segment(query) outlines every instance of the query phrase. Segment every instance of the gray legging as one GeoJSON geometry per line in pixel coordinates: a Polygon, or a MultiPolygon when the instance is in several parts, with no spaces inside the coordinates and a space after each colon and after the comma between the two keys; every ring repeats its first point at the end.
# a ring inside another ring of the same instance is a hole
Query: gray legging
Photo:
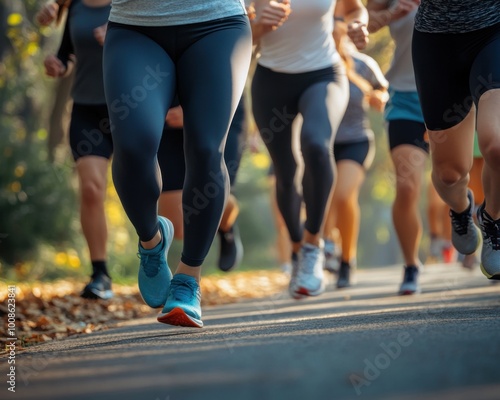
{"type": "Polygon", "coordinates": [[[157,203],[161,190],[161,184],[157,155],[167,111],[177,90],[184,113],[186,175],[183,191],[184,226],[185,233],[181,261],[190,266],[198,266],[202,264],[216,233],[229,190],[227,170],[223,160],[224,145],[230,123],[244,87],[251,55],[251,34],[247,16],[236,16],[204,23],[161,27],[143,27],[109,23],[104,50],[104,85],[109,111],[115,152],[112,167],[114,184],[123,206],[141,241],[150,241],[158,230],[157,203]]]}
{"type": "Polygon", "coordinates": [[[329,195],[333,185],[335,164],[333,163],[332,144],[339,125],[343,117],[348,100],[348,81],[341,67],[335,66],[315,71],[296,74],[278,73],[259,65],[256,70],[252,83],[252,106],[256,124],[272,158],[276,179],[277,203],[288,229],[292,242],[301,242],[304,235],[300,218],[300,210],[303,196],[307,217],[304,229],[313,234],[317,234],[321,228],[329,195]],[[297,165],[292,148],[292,123],[299,112],[304,119],[300,134],[300,148],[304,161],[304,173],[302,181],[302,191],[296,182],[297,165]]]}

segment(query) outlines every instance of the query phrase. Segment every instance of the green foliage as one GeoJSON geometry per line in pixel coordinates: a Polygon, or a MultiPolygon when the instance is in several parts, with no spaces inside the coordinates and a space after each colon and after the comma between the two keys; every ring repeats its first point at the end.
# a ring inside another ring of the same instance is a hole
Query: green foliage
{"type": "Polygon", "coordinates": [[[19,138],[22,128],[16,126],[12,118],[1,118],[0,152],[2,159],[2,167],[0,171],[0,232],[1,236],[0,251],[0,258],[7,263],[12,265],[34,259],[41,243],[59,246],[68,245],[71,241],[76,202],[74,189],[71,185],[71,169],[65,166],[48,163],[44,140],[38,138],[29,144],[19,138]]]}
{"type": "Polygon", "coordinates": [[[41,129],[50,106],[53,92],[43,77],[43,50],[44,39],[32,21],[35,13],[42,4],[33,0],[22,2],[0,2],[0,10],[3,47],[0,56],[0,161],[0,267],[15,266],[19,277],[28,272],[46,246],[63,247],[72,243],[75,228],[76,202],[72,176],[72,168],[61,164],[56,165],[48,162],[46,147],[46,131],[41,129]]]}

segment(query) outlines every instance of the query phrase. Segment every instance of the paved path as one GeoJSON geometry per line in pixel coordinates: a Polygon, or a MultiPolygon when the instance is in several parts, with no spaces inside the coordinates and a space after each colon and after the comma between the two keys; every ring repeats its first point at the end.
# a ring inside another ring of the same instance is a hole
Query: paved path
{"type": "Polygon", "coordinates": [[[17,355],[17,385],[15,394],[7,392],[4,378],[0,398],[32,399],[147,400],[184,400],[349,399],[475,399],[500,399],[500,285],[491,284],[479,271],[469,272],[456,265],[428,265],[422,277],[424,291],[420,296],[400,297],[394,295],[402,273],[399,267],[378,268],[359,272],[356,287],[339,291],[330,286],[323,296],[296,302],[283,293],[273,298],[204,309],[205,329],[188,329],[158,324],[154,318],[134,320],[109,330],[39,345],[17,355]]]}

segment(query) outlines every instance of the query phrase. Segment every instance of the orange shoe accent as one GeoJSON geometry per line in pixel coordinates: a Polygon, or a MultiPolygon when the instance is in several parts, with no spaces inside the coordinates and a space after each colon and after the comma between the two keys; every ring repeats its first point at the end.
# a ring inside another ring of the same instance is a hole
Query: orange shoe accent
{"type": "Polygon", "coordinates": [[[199,324],[191,319],[181,308],[175,308],[168,313],[164,315],[157,317],[157,321],[161,323],[178,326],[190,327],[201,328],[203,327],[203,323],[199,324]]]}
{"type": "Polygon", "coordinates": [[[455,261],[456,259],[456,255],[455,248],[451,245],[448,247],[443,248],[442,252],[443,256],[443,262],[446,263],[450,263],[455,261]]]}

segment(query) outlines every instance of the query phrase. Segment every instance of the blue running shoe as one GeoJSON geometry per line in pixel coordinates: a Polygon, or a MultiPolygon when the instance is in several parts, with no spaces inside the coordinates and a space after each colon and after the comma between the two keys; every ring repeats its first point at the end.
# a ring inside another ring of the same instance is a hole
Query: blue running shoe
{"type": "Polygon", "coordinates": [[[144,249],[139,243],[139,250],[138,255],[141,261],[138,276],[138,284],[141,296],[146,304],[154,309],[160,307],[165,304],[169,291],[172,274],[167,263],[167,254],[174,236],[174,229],[172,223],[166,218],[159,216],[159,223],[162,239],[161,244],[153,249],[144,249]]]}
{"type": "Polygon", "coordinates": [[[203,324],[201,317],[201,294],[199,285],[194,277],[184,274],[176,274],[173,278],[170,285],[170,292],[162,312],[158,315],[157,320],[162,323],[173,325],[188,327],[193,327],[202,328],[203,324]]]}
{"type": "Polygon", "coordinates": [[[401,295],[409,295],[413,294],[420,293],[420,287],[418,282],[419,270],[418,266],[413,265],[409,265],[404,268],[404,274],[403,281],[400,286],[399,293],[401,295]]]}

